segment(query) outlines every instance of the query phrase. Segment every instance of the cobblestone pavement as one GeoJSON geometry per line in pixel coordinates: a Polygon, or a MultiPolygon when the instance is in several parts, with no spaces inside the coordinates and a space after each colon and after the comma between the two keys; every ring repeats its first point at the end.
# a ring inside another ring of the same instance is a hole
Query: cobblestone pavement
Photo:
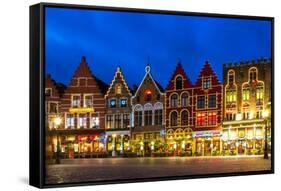
{"type": "Polygon", "coordinates": [[[72,183],[77,182],[109,180],[120,179],[146,178],[151,177],[180,176],[187,175],[202,174],[232,172],[243,172],[250,171],[271,170],[271,160],[266,160],[259,156],[253,157],[182,157],[160,158],[109,158],[87,159],[66,159],[61,161],[61,164],[57,165],[48,165],[46,169],[46,184],[63,183],[72,183]]]}

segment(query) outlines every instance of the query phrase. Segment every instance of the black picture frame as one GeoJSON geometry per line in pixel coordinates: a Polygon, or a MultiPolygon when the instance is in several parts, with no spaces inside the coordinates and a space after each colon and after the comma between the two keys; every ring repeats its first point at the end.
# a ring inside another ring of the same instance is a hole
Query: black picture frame
{"type": "Polygon", "coordinates": [[[110,7],[81,5],[65,4],[47,3],[40,3],[35,5],[30,6],[30,66],[30,95],[29,99],[30,109],[29,146],[29,184],[36,187],[41,188],[76,186],[92,185],[125,183],[140,182],[159,181],[198,178],[223,177],[230,176],[256,175],[261,174],[269,174],[274,173],[274,146],[275,148],[274,139],[274,88],[274,17],[266,17],[242,15],[219,14],[176,11],[161,10],[118,7],[110,7]],[[51,185],[45,184],[45,126],[44,80],[45,76],[45,24],[45,7],[65,8],[87,10],[97,10],[129,12],[150,13],[176,15],[212,17],[221,18],[233,18],[271,21],[271,61],[272,65],[271,80],[272,94],[271,103],[271,128],[271,146],[272,150],[271,159],[271,170],[259,171],[227,173],[214,174],[194,175],[172,177],[156,178],[148,178],[125,180],[104,181],[71,183],[53,184],[51,185]]]}

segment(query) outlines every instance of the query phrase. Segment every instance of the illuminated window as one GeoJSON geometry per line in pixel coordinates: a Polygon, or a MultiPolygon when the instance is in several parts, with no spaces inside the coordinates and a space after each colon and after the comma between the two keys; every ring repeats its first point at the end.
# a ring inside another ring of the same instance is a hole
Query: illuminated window
{"type": "Polygon", "coordinates": [[[151,101],[152,97],[152,92],[150,90],[146,90],[145,93],[145,97],[146,101],[151,101]]]}
{"type": "Polygon", "coordinates": [[[205,108],[205,96],[198,96],[197,99],[197,107],[198,109],[202,109],[205,108]]]}
{"type": "Polygon", "coordinates": [[[181,96],[181,106],[184,107],[188,106],[188,94],[187,93],[183,93],[181,96]]]}
{"type": "Polygon", "coordinates": [[[111,99],[109,102],[110,109],[111,108],[116,108],[116,99],[111,99]]]}
{"type": "Polygon", "coordinates": [[[85,114],[81,115],[79,117],[79,127],[82,128],[86,128],[87,126],[87,118],[85,114]]]}
{"type": "Polygon", "coordinates": [[[255,68],[251,68],[249,72],[250,77],[250,81],[254,81],[257,80],[257,69],[255,68]]]}
{"type": "Polygon", "coordinates": [[[155,125],[162,125],[162,118],[163,110],[161,109],[156,109],[155,112],[155,122],[154,120],[155,125]]]}
{"type": "Polygon", "coordinates": [[[263,87],[258,87],[256,90],[256,99],[258,100],[262,100],[263,98],[263,87]]]}
{"type": "Polygon", "coordinates": [[[75,120],[73,119],[75,119],[73,115],[72,114],[68,114],[70,115],[67,115],[66,120],[66,128],[74,128],[75,122],[75,120]]]}
{"type": "Polygon", "coordinates": [[[113,128],[113,115],[107,115],[106,118],[106,125],[108,129],[113,128]]]}
{"type": "Polygon", "coordinates": [[[119,85],[118,83],[115,87],[115,93],[117,94],[121,94],[122,92],[120,83],[119,85]]]}
{"type": "Polygon", "coordinates": [[[99,125],[100,121],[98,116],[94,116],[93,118],[92,116],[92,128],[99,128],[99,125]]]}
{"type": "Polygon", "coordinates": [[[171,114],[170,120],[171,126],[177,126],[177,112],[175,111],[174,110],[171,114]]]}
{"type": "Polygon", "coordinates": [[[250,97],[250,90],[248,89],[243,89],[242,92],[242,97],[243,101],[249,101],[250,97]]]}
{"type": "Polygon", "coordinates": [[[177,107],[178,103],[178,98],[177,94],[173,94],[171,97],[171,107],[177,107]]]}
{"type": "Polygon", "coordinates": [[[130,126],[130,114],[123,114],[123,128],[129,128],[130,126]]]}
{"type": "Polygon", "coordinates": [[[92,107],[93,105],[93,96],[91,95],[85,95],[84,100],[84,107],[92,107]]]}
{"type": "Polygon", "coordinates": [[[120,107],[122,108],[127,107],[127,99],[121,99],[120,102],[120,107]]]}
{"type": "Polygon", "coordinates": [[[52,89],[50,88],[45,88],[45,96],[49,97],[52,96],[52,89]]]}
{"type": "Polygon", "coordinates": [[[205,113],[198,113],[197,116],[197,125],[200,126],[204,126],[205,124],[205,113]]]}
{"type": "Polygon", "coordinates": [[[118,114],[116,115],[115,116],[115,123],[114,128],[118,128],[117,129],[121,128],[121,116],[122,115],[118,114]]]}
{"type": "Polygon", "coordinates": [[[177,90],[182,89],[183,81],[181,76],[180,76],[176,78],[176,88],[177,90]]]}
{"type": "Polygon", "coordinates": [[[211,88],[211,77],[204,77],[203,80],[203,89],[207,89],[211,88]]]}
{"type": "Polygon", "coordinates": [[[134,126],[142,126],[142,111],[135,111],[134,114],[134,126]]]}
{"type": "Polygon", "coordinates": [[[226,93],[226,102],[231,103],[232,102],[236,102],[237,94],[236,95],[236,90],[227,90],[226,93]]]}
{"type": "Polygon", "coordinates": [[[73,95],[72,98],[72,107],[76,108],[80,107],[80,101],[81,103],[80,96],[81,95],[73,95]]]}
{"type": "Polygon", "coordinates": [[[181,114],[181,125],[188,125],[188,113],[185,109],[185,111],[182,111],[181,114]]]}
{"type": "Polygon", "coordinates": [[[215,108],[216,106],[216,95],[209,95],[208,98],[208,108],[215,108]]]}
{"type": "Polygon", "coordinates": [[[208,125],[216,125],[216,116],[217,118],[216,112],[211,112],[209,113],[208,114],[208,125]]]}

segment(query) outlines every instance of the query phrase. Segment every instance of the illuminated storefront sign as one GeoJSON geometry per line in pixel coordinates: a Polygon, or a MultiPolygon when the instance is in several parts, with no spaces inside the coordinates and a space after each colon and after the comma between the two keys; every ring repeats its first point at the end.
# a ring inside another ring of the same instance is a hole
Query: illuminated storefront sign
{"type": "Polygon", "coordinates": [[[219,131],[201,131],[199,132],[193,132],[192,135],[194,138],[207,137],[215,137],[222,136],[222,133],[219,131]]]}
{"type": "Polygon", "coordinates": [[[92,108],[70,108],[69,111],[71,113],[85,113],[94,112],[94,109],[92,108]]]}

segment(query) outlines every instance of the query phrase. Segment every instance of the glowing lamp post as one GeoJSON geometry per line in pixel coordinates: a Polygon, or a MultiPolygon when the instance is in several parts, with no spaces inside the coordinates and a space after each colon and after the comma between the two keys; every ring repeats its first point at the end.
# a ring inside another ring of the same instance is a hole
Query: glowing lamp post
{"type": "Polygon", "coordinates": [[[56,135],[57,144],[56,145],[56,158],[55,162],[56,164],[60,164],[60,155],[59,140],[59,135],[57,130],[59,129],[61,124],[62,120],[60,117],[56,117],[54,120],[55,128],[57,132],[56,135]]]}
{"type": "Polygon", "coordinates": [[[264,111],[263,112],[263,116],[265,123],[265,133],[264,137],[265,135],[264,148],[264,159],[268,159],[269,158],[268,155],[268,143],[267,136],[268,126],[267,122],[268,123],[269,112],[270,111],[266,110],[264,111]]]}

